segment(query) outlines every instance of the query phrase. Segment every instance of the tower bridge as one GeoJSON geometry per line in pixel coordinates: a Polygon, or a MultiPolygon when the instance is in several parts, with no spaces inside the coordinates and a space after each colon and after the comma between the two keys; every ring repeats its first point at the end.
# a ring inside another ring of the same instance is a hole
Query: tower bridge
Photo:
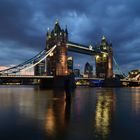
{"type": "MultiPolygon", "coordinates": [[[[8,78],[23,79],[39,79],[45,82],[47,82],[43,80],[50,79],[52,79],[56,77],[61,77],[60,80],[64,78],[61,78],[67,76],[74,70],[70,70],[68,66],[68,51],[70,51],[88,55],[93,56],[95,57],[96,71],[96,78],[103,78],[101,79],[109,78],[113,78],[113,55],[112,44],[107,42],[106,38],[103,35],[101,42],[98,46],[94,47],[90,45],[88,46],[76,43],[69,41],[68,36],[68,32],[67,27],[65,30],[61,28],[58,22],[58,20],[55,24],[54,28],[52,31],[48,30],[46,36],[46,48],[37,54],[37,55],[30,59],[16,66],[3,70],[0,71],[1,77],[0,75],[0,79],[8,78]],[[16,76],[15,74],[21,71],[26,70],[32,69],[30,68],[34,68],[35,72],[35,76],[16,76]],[[39,71],[40,70],[43,72],[39,73],[39,71]]],[[[55,81],[59,81],[58,79],[55,81]]],[[[88,77],[91,78],[93,77],[88,77]]]]}
{"type": "Polygon", "coordinates": [[[57,46],[58,47],[54,50],[53,54],[47,57],[47,75],[55,75],[53,76],[62,75],[66,75],[70,72],[67,65],[67,52],[70,51],[88,55],[93,56],[95,57],[96,69],[96,76],[99,78],[112,78],[113,74],[113,59],[112,44],[108,43],[105,37],[102,38],[101,43],[100,45],[96,47],[88,46],[76,43],[74,43],[68,40],[68,32],[67,27],[65,30],[61,28],[58,22],[56,22],[53,30],[52,31],[48,30],[47,34],[46,45],[46,50],[49,50],[52,46],[56,44],[57,46]]]}

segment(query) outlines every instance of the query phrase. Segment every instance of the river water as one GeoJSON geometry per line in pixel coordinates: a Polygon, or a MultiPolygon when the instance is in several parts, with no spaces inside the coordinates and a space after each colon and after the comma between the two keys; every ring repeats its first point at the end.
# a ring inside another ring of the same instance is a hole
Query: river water
{"type": "Polygon", "coordinates": [[[78,87],[72,94],[71,102],[65,102],[65,95],[64,91],[52,90],[41,90],[35,87],[31,86],[0,86],[0,140],[60,140],[64,139],[69,140],[88,140],[101,139],[132,140],[140,140],[140,88],[98,88],[78,87]]]}

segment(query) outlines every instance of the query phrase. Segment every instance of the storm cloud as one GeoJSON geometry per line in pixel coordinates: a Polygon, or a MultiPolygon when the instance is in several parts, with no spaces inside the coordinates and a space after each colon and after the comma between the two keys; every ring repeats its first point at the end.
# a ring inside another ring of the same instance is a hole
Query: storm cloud
{"type": "Polygon", "coordinates": [[[69,35],[69,40],[78,43],[86,44],[87,45],[92,44],[93,46],[100,43],[101,38],[104,34],[110,43],[111,41],[113,45],[114,56],[123,71],[129,71],[133,69],[139,69],[140,61],[140,9],[140,1],[136,0],[84,0],[72,0],[68,1],[62,0],[61,1],[55,0],[26,0],[22,1],[16,0],[0,0],[0,61],[0,65],[4,65],[17,64],[22,62],[35,55],[36,53],[45,48],[46,31],[48,27],[53,28],[56,19],[59,19],[60,24],[64,29],[67,24],[69,35]]]}

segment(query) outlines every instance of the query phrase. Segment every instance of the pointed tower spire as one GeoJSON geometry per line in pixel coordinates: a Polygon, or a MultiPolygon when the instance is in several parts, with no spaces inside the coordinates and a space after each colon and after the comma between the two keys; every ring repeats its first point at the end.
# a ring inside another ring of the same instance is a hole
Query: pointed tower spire
{"type": "Polygon", "coordinates": [[[57,18],[55,24],[59,24],[59,20],[57,18]]]}
{"type": "Polygon", "coordinates": [[[49,27],[47,30],[47,39],[51,38],[51,33],[49,27]]]}
{"type": "Polygon", "coordinates": [[[59,24],[58,19],[57,19],[55,23],[54,32],[55,34],[56,32],[56,34],[61,32],[61,28],[59,24]]]}
{"type": "Polygon", "coordinates": [[[106,38],[103,34],[102,40],[106,40],[106,38]]]}
{"type": "Polygon", "coordinates": [[[65,33],[68,34],[68,31],[67,26],[66,24],[65,33]]]}
{"type": "Polygon", "coordinates": [[[108,44],[105,36],[103,35],[101,42],[101,43],[103,46],[108,44]]]}
{"type": "Polygon", "coordinates": [[[47,36],[50,35],[50,30],[48,26],[47,32],[47,36]]]}

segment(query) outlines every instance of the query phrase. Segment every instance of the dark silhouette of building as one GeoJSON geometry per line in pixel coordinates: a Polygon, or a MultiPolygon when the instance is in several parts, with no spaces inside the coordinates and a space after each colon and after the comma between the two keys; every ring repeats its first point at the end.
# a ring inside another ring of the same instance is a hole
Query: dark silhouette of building
{"type": "Polygon", "coordinates": [[[104,36],[103,35],[101,42],[101,44],[95,48],[100,52],[100,54],[99,52],[96,56],[96,76],[99,78],[112,78],[113,76],[113,58],[112,45],[111,43],[109,44],[104,36]]]}
{"type": "Polygon", "coordinates": [[[91,65],[87,62],[85,65],[84,70],[84,75],[86,75],[88,77],[92,77],[93,75],[93,66],[91,65]]]}
{"type": "Polygon", "coordinates": [[[80,77],[80,69],[74,69],[73,72],[75,77],[80,77]]]}
{"type": "Polygon", "coordinates": [[[46,45],[46,49],[47,51],[55,45],[57,45],[56,49],[53,52],[48,58],[47,56],[47,75],[59,76],[66,75],[68,74],[67,61],[67,49],[66,44],[68,40],[68,34],[67,27],[65,30],[61,29],[61,28],[58,21],[56,21],[55,25],[53,30],[51,31],[48,30],[47,34],[46,45]]]}
{"type": "MultiPolygon", "coordinates": [[[[39,76],[45,75],[45,61],[43,61],[41,62],[34,67],[34,75],[39,76]]],[[[34,63],[35,63],[35,62],[34,61],[34,63]]]]}
{"type": "Polygon", "coordinates": [[[67,60],[68,72],[71,73],[73,72],[73,56],[72,58],[71,56],[67,58],[67,60]]]}

